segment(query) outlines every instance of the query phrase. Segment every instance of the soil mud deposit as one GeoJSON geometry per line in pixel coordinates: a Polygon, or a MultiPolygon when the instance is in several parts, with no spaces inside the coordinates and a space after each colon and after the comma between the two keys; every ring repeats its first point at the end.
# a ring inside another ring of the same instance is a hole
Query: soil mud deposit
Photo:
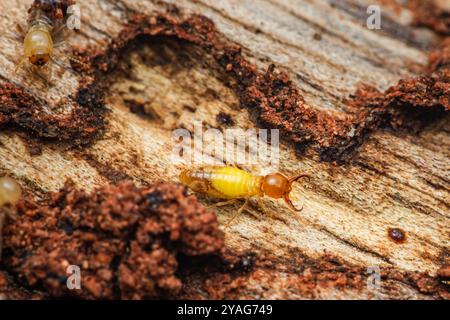
{"type": "Polygon", "coordinates": [[[198,204],[194,196],[187,196],[185,187],[163,184],[147,188],[136,188],[132,183],[124,182],[115,186],[107,186],[90,194],[67,187],[59,193],[51,194],[49,200],[37,203],[31,198],[24,199],[17,207],[17,219],[4,228],[4,267],[14,273],[18,279],[28,287],[35,288],[47,293],[52,297],[77,296],[81,298],[97,298],[108,299],[117,298],[140,299],[162,297],[179,293],[183,284],[176,274],[179,266],[179,255],[191,257],[220,255],[224,245],[223,233],[219,230],[215,214],[198,204]],[[66,285],[68,275],[67,268],[72,264],[81,266],[83,274],[83,290],[69,290],[66,285]]]}

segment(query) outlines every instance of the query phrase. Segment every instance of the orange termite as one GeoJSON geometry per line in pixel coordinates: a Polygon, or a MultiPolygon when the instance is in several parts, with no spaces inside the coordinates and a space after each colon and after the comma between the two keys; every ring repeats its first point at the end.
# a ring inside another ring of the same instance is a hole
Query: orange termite
{"type": "MultiPolygon", "coordinates": [[[[19,25],[17,27],[23,41],[23,51],[22,58],[15,69],[16,73],[27,60],[38,72],[44,70],[44,67],[48,68],[45,78],[48,81],[51,77],[51,62],[59,63],[53,57],[54,53],[54,49],[64,43],[65,31],[67,28],[65,24],[65,14],[57,19],[49,16],[41,9],[33,6],[30,11],[27,29],[19,25]]],[[[53,6],[54,10],[58,10],[58,1],[52,0],[40,0],[39,4],[43,6],[53,6]]]]}
{"type": "Polygon", "coordinates": [[[6,208],[7,205],[16,205],[20,198],[22,193],[20,185],[13,179],[6,177],[2,177],[0,180],[0,259],[1,261],[2,243],[2,234],[3,222],[6,215],[10,214],[9,208],[6,208]]]}
{"type": "Polygon", "coordinates": [[[237,199],[246,199],[244,205],[238,210],[238,214],[243,210],[249,198],[254,196],[259,197],[267,196],[276,199],[283,199],[291,210],[299,213],[303,208],[296,208],[289,197],[293,183],[303,178],[309,178],[307,174],[302,174],[289,178],[278,172],[263,176],[254,175],[237,167],[223,166],[207,166],[192,170],[183,170],[178,179],[194,191],[217,198],[230,200],[237,199]]]}

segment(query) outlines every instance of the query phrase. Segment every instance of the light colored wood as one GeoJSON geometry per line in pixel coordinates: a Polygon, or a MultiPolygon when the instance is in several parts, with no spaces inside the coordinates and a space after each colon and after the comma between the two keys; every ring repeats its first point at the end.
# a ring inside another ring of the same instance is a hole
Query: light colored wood
{"type": "MultiPolygon", "coordinates": [[[[358,266],[383,266],[405,271],[424,272],[433,276],[442,265],[442,256],[449,250],[450,156],[450,124],[447,117],[416,136],[379,132],[371,136],[360,152],[356,164],[339,166],[321,162],[312,157],[297,157],[290,146],[281,146],[280,171],[290,174],[304,172],[312,176],[312,182],[294,187],[293,198],[304,200],[304,210],[299,214],[291,213],[282,202],[263,200],[273,215],[259,218],[244,213],[225,231],[227,247],[257,250],[261,248],[281,257],[289,258],[291,248],[296,248],[311,258],[318,259],[326,252],[358,266]],[[400,227],[407,232],[407,242],[401,245],[393,243],[387,236],[388,227],[400,227]]],[[[187,47],[194,67],[186,68],[176,61],[162,66],[144,65],[141,58],[156,59],[161,48],[169,57],[175,54],[169,40],[158,46],[145,46],[123,57],[134,66],[128,71],[133,77],[113,74],[107,77],[112,84],[107,96],[108,126],[105,138],[80,152],[44,145],[42,155],[31,157],[19,135],[4,130],[0,132],[0,173],[10,173],[37,191],[53,191],[61,187],[67,178],[88,190],[106,183],[106,179],[81,156],[90,155],[100,163],[131,176],[137,183],[151,183],[161,180],[177,182],[178,168],[169,161],[172,150],[172,130],[181,126],[191,128],[194,120],[198,119],[215,128],[217,112],[223,111],[231,115],[236,127],[254,128],[246,109],[240,109],[236,94],[217,79],[214,72],[196,60],[196,48],[187,47]],[[146,119],[130,112],[124,103],[128,98],[143,101],[162,121],[146,119]],[[221,98],[214,98],[206,93],[206,89],[214,90],[221,98]],[[184,110],[184,105],[196,107],[195,113],[184,110]]],[[[403,78],[416,75],[409,65],[426,66],[427,53],[380,32],[370,31],[344,12],[331,7],[326,0],[231,0],[225,1],[203,0],[195,1],[171,1],[181,8],[208,16],[225,36],[243,46],[245,57],[263,70],[272,62],[286,71],[303,92],[307,102],[317,108],[343,111],[342,99],[355,92],[358,83],[363,82],[383,90],[403,78]],[[321,33],[322,41],[313,40],[315,32],[321,33]]],[[[83,47],[88,45],[101,46],[120,31],[126,8],[149,13],[153,10],[164,10],[165,6],[157,2],[144,0],[96,1],[80,0],[83,18],[81,32],[69,39],[69,44],[83,47]]],[[[13,71],[19,57],[20,45],[3,36],[0,40],[0,76],[12,80],[53,105],[76,91],[78,74],[66,71],[54,87],[48,88],[22,72],[14,76],[13,71]]],[[[25,21],[30,0],[5,0],[0,3],[0,24],[7,32],[16,21],[25,21]]],[[[302,295],[276,291],[286,279],[281,272],[275,278],[269,274],[254,283],[255,288],[269,282],[272,288],[264,295],[269,298],[298,298],[302,295]]],[[[414,287],[391,280],[386,286],[398,289],[398,297],[425,298],[414,287]]],[[[368,296],[367,289],[361,292],[325,290],[318,297],[363,298],[368,296]]],[[[231,206],[217,209],[219,220],[224,225],[237,207],[231,206]]],[[[391,7],[385,7],[389,15],[396,16],[391,7]]],[[[386,289],[385,297],[397,297],[386,289]]],[[[356,1],[371,4],[378,1],[356,1]]]]}

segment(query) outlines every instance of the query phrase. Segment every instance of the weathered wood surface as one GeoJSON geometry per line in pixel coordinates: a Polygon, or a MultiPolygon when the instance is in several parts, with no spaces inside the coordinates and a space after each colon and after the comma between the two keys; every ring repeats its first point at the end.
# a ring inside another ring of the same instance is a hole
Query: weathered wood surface
{"type": "MultiPolygon", "coordinates": [[[[226,232],[226,246],[232,249],[265,250],[289,261],[293,248],[313,259],[320,259],[324,253],[329,253],[349,263],[364,267],[374,266],[389,267],[402,272],[419,272],[434,276],[445,262],[449,247],[449,189],[450,124],[447,117],[429,127],[418,135],[377,132],[370,137],[353,163],[338,166],[320,161],[313,156],[298,157],[291,146],[282,145],[279,170],[286,173],[305,172],[312,176],[311,181],[303,186],[297,185],[293,193],[294,199],[304,199],[304,209],[301,214],[293,214],[280,202],[264,200],[274,215],[257,218],[261,213],[242,214],[226,232]],[[386,234],[391,226],[405,230],[408,239],[402,244],[395,244],[386,234]]],[[[235,127],[250,128],[255,126],[245,109],[240,109],[237,96],[216,77],[216,72],[199,59],[198,49],[189,45],[183,46],[171,40],[159,39],[126,55],[123,59],[130,62],[131,69],[109,75],[107,81],[111,83],[106,103],[109,110],[107,131],[104,138],[81,150],[68,149],[52,144],[43,144],[42,155],[31,156],[26,147],[25,139],[17,131],[1,130],[0,135],[0,173],[12,175],[37,193],[57,190],[70,178],[76,186],[90,190],[109,181],[105,172],[113,170],[126,174],[138,183],[151,183],[161,180],[177,182],[178,168],[171,165],[172,130],[181,126],[192,128],[193,120],[200,119],[213,128],[218,126],[216,117],[220,110],[231,115],[235,127]],[[131,113],[127,104],[129,100],[142,101],[157,116],[147,118],[131,113]],[[191,112],[186,106],[195,107],[191,112]]],[[[370,31],[342,7],[350,6],[349,1],[301,0],[233,1],[182,1],[169,1],[184,10],[200,13],[212,19],[220,32],[243,47],[245,57],[262,69],[273,63],[286,72],[304,93],[307,103],[317,108],[341,111],[345,108],[342,100],[356,91],[358,83],[371,84],[382,91],[402,78],[415,76],[419,69],[427,65],[428,53],[406,39],[395,38],[390,32],[370,31]],[[321,41],[313,39],[315,33],[321,33],[321,41]]],[[[81,0],[82,16],[82,31],[69,38],[69,44],[81,48],[89,46],[101,48],[121,30],[127,14],[133,11],[150,13],[154,10],[166,11],[164,2],[142,0],[96,1],[81,0]]],[[[0,76],[24,87],[38,97],[55,103],[76,92],[78,74],[66,70],[50,89],[24,72],[12,73],[19,58],[17,43],[7,38],[0,38],[0,76]]],[[[249,296],[271,298],[302,298],[301,292],[282,290],[293,276],[288,273],[268,271],[247,285],[249,296]]],[[[32,0],[5,0],[0,3],[0,23],[3,35],[17,20],[24,21],[32,0]]],[[[427,298],[412,285],[387,279],[382,285],[381,298],[427,298]]],[[[379,2],[384,13],[403,30],[410,30],[411,15],[406,8],[400,11],[385,1],[353,0],[362,7],[379,2]]],[[[365,287],[359,290],[330,288],[319,289],[316,297],[351,298],[364,298],[373,296],[365,287]]],[[[238,207],[230,206],[217,209],[219,220],[224,224],[238,207]]],[[[417,30],[420,43],[431,44],[435,36],[430,30],[417,30]]]]}

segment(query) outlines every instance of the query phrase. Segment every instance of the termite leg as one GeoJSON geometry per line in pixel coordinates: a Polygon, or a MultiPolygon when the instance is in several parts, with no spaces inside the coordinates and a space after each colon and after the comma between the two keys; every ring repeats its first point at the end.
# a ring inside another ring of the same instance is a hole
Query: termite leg
{"type": "Polygon", "coordinates": [[[18,73],[18,72],[22,67],[26,61],[28,57],[22,56],[20,61],[19,62],[16,66],[14,70],[14,75],[18,73]]]}
{"type": "Polygon", "coordinates": [[[26,26],[20,23],[17,23],[15,29],[16,29],[16,33],[17,32],[21,35],[25,35],[26,26]]]}
{"type": "Polygon", "coordinates": [[[48,63],[45,67],[37,68],[35,66],[31,66],[33,67],[35,71],[33,73],[42,79],[46,82],[46,84],[50,86],[52,84],[51,81],[53,73],[52,64],[50,63],[48,63]]]}
{"type": "Polygon", "coordinates": [[[234,203],[238,200],[240,199],[232,199],[230,200],[219,202],[216,203],[208,206],[205,208],[219,207],[229,205],[234,203]]]}
{"type": "Polygon", "coordinates": [[[54,49],[56,49],[60,48],[66,44],[67,42],[64,40],[59,40],[59,41],[54,43],[53,46],[54,49]]]}
{"type": "Polygon", "coordinates": [[[16,24],[15,27],[11,26],[11,28],[8,28],[6,29],[11,31],[7,31],[5,36],[10,39],[14,41],[16,41],[20,44],[22,43],[26,34],[24,27],[18,24],[16,24]]]}
{"type": "Polygon", "coordinates": [[[246,198],[244,203],[236,212],[227,222],[225,226],[226,228],[230,228],[229,227],[234,220],[240,215],[247,205],[249,201],[249,198],[246,198]]]}
{"type": "Polygon", "coordinates": [[[263,198],[258,198],[258,202],[257,200],[258,205],[260,208],[262,212],[262,213],[268,215],[270,217],[272,217],[273,216],[272,211],[269,210],[266,205],[262,199],[263,198]]]}
{"type": "Polygon", "coordinates": [[[54,42],[54,48],[56,47],[60,47],[61,45],[65,43],[65,39],[67,38],[66,29],[67,31],[66,26],[65,24],[62,24],[57,27],[56,27],[52,33],[52,37],[54,42]]]}
{"type": "Polygon", "coordinates": [[[69,71],[71,70],[70,66],[60,61],[59,61],[53,57],[51,58],[51,62],[64,69],[69,71]]]}

